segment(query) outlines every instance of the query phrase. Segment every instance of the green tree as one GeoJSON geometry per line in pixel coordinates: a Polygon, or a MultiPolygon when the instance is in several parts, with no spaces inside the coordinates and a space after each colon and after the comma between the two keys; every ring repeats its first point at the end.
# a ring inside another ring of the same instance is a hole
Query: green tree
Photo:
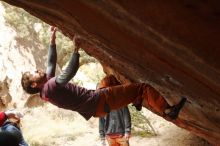
{"type": "Polygon", "coordinates": [[[130,105],[128,106],[131,114],[132,128],[132,134],[137,136],[144,137],[156,136],[157,134],[150,122],[143,114],[142,111],[137,111],[134,106],[130,106],[130,105]]]}
{"type": "MultiPolygon", "coordinates": [[[[11,27],[15,30],[17,34],[17,38],[15,38],[19,41],[19,45],[30,45],[26,47],[35,48],[39,46],[39,44],[40,44],[46,48],[49,44],[49,40],[50,36],[49,30],[50,26],[39,19],[31,15],[25,11],[23,9],[11,6],[5,3],[3,3],[3,5],[5,9],[5,13],[4,17],[6,21],[6,24],[11,27]],[[18,40],[23,40],[21,41],[18,40]]],[[[56,40],[58,56],[58,62],[57,60],[58,65],[62,68],[68,60],[71,54],[72,54],[73,48],[74,47],[72,42],[69,38],[64,36],[63,34],[58,31],[56,40]]],[[[82,49],[81,53],[81,64],[79,65],[83,65],[91,62],[98,63],[96,59],[87,55],[82,49]]]]}

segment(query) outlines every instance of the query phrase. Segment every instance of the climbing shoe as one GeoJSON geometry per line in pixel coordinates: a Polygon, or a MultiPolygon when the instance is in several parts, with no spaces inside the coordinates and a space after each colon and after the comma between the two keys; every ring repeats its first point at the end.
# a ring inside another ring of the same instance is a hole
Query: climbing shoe
{"type": "Polygon", "coordinates": [[[143,98],[139,98],[139,99],[134,102],[133,102],[132,106],[134,106],[135,107],[137,111],[141,111],[142,110],[142,106],[143,98]]]}
{"type": "Polygon", "coordinates": [[[141,111],[142,109],[142,104],[133,104],[131,105],[135,107],[137,111],[141,111]]]}
{"type": "Polygon", "coordinates": [[[178,104],[171,107],[166,110],[170,112],[167,113],[166,111],[164,112],[172,119],[176,119],[178,116],[180,111],[184,105],[187,100],[184,96],[178,104]]]}

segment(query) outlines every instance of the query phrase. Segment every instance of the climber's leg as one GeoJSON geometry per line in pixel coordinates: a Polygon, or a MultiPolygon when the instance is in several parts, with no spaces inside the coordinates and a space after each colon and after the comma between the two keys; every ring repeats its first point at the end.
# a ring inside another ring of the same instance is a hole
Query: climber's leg
{"type": "Polygon", "coordinates": [[[125,84],[111,87],[107,87],[105,92],[102,92],[100,96],[103,98],[105,98],[107,104],[109,105],[111,111],[112,110],[113,110],[121,108],[128,105],[130,103],[135,102],[133,101],[138,100],[143,97],[142,96],[144,86],[146,86],[146,84],[142,83],[134,83],[130,84],[125,84]]]}

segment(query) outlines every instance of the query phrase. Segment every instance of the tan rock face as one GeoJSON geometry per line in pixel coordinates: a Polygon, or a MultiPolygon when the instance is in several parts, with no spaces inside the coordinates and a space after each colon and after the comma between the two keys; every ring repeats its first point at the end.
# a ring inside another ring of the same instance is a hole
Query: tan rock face
{"type": "Polygon", "coordinates": [[[5,25],[5,23],[3,15],[4,11],[4,7],[0,4],[0,43],[0,98],[0,110],[4,110],[14,108],[23,108],[25,105],[29,107],[40,105],[42,105],[42,101],[38,101],[34,98],[30,96],[29,100],[29,95],[24,93],[20,83],[21,73],[30,70],[35,70],[36,66],[38,66],[41,68],[45,68],[44,63],[46,59],[47,49],[44,47],[39,45],[37,46],[31,46],[21,39],[16,37],[16,32],[11,28],[5,25]],[[42,49],[37,54],[33,48],[37,50],[42,49]],[[26,98],[28,102],[26,104],[26,98]],[[31,99],[34,99],[32,102],[31,99]]]}
{"type": "Polygon", "coordinates": [[[53,0],[53,1],[4,0],[10,4],[24,8],[27,11],[48,23],[59,27],[63,33],[71,38],[77,31],[87,42],[83,48],[87,53],[97,58],[100,62],[106,66],[107,72],[117,73],[117,77],[123,80],[135,82],[146,82],[154,87],[164,95],[170,104],[174,104],[178,102],[181,96],[187,97],[188,101],[184,108],[180,114],[179,119],[173,122],[177,125],[205,138],[212,143],[219,143],[220,135],[220,48],[219,40],[220,36],[220,1],[191,1],[187,0],[181,1],[148,1],[144,0],[138,1],[129,0],[95,1],[84,1],[80,0],[66,1],[53,0]]]}
{"type": "Polygon", "coordinates": [[[8,108],[8,104],[12,101],[12,98],[10,94],[9,93],[9,87],[7,81],[7,77],[4,81],[0,81],[0,109],[1,111],[5,109],[7,106],[8,108]]]}
{"type": "Polygon", "coordinates": [[[39,106],[43,106],[45,102],[46,101],[41,100],[41,97],[40,99],[39,94],[34,94],[36,95],[30,95],[30,96],[27,100],[25,104],[25,106],[30,108],[39,106]]]}

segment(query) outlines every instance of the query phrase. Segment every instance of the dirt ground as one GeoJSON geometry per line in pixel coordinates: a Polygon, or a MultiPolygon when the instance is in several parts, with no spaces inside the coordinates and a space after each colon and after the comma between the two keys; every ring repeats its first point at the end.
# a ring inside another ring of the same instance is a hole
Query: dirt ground
{"type": "MultiPolygon", "coordinates": [[[[32,109],[27,112],[22,120],[22,128],[25,138],[31,146],[52,146],[50,145],[57,146],[101,146],[99,138],[98,127],[98,118],[91,118],[88,122],[81,116],[75,112],[61,109],[51,105],[47,105],[49,106],[32,109]]],[[[136,136],[132,136],[130,139],[130,145],[133,146],[211,146],[206,141],[196,136],[185,130],[180,128],[156,115],[147,110],[143,109],[144,111],[144,115],[147,117],[157,134],[157,136],[143,138],[136,136]]]]}

